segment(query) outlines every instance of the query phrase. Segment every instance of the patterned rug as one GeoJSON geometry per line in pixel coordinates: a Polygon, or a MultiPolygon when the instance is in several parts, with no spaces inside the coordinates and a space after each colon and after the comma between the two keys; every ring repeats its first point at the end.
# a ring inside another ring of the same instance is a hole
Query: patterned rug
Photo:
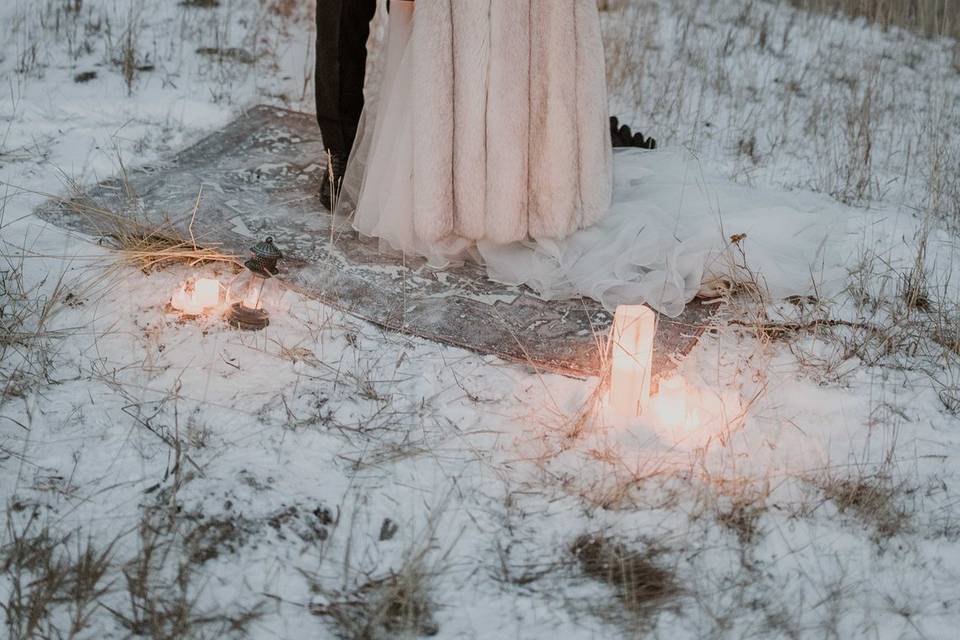
{"type": "MultiPolygon", "coordinates": [[[[377,241],[358,237],[346,220],[333,218],[319,202],[320,184],[325,178],[324,152],[316,122],[311,115],[261,105],[187,149],[166,160],[129,171],[125,181],[113,178],[93,187],[82,197],[109,211],[121,211],[153,224],[170,224],[185,232],[191,227],[198,244],[216,245],[220,250],[247,257],[250,245],[270,235],[285,254],[281,278],[296,291],[386,328],[522,363],[533,368],[582,377],[601,373],[601,355],[613,319],[593,300],[543,301],[525,287],[506,286],[487,280],[483,269],[470,263],[440,271],[428,268],[422,260],[379,252],[377,241]],[[193,215],[199,192],[202,198],[195,219],[193,215]]],[[[694,301],[678,319],[661,317],[655,344],[655,379],[674,369],[676,361],[692,349],[717,307],[694,301]]],[[[38,211],[43,218],[58,225],[93,235],[102,235],[108,227],[94,215],[77,213],[75,207],[52,201],[38,211]]]]}

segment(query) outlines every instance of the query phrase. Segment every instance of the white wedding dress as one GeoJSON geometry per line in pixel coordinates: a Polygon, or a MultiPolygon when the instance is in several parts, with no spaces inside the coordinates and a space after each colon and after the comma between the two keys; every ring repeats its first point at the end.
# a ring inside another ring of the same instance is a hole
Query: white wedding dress
{"type": "Polygon", "coordinates": [[[831,239],[843,235],[835,204],[817,195],[759,191],[705,175],[694,158],[682,151],[610,150],[602,42],[596,0],[415,0],[393,0],[387,35],[368,80],[368,102],[342,187],[338,213],[350,216],[359,233],[380,239],[382,248],[425,257],[435,269],[463,260],[481,261],[494,281],[526,285],[546,299],[587,296],[613,310],[620,304],[646,304],[669,316],[678,316],[707,280],[752,281],[774,298],[817,291],[821,295],[836,291],[844,276],[841,257],[830,251],[831,239]]]}

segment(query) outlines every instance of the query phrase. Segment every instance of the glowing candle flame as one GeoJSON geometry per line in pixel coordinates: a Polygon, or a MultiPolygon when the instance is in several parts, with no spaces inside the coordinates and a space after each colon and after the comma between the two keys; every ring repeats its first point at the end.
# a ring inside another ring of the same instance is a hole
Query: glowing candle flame
{"type": "Polygon", "coordinates": [[[220,300],[220,282],[214,279],[201,279],[196,282],[193,300],[205,308],[214,307],[218,305],[220,300]]]}
{"type": "Polygon", "coordinates": [[[263,305],[262,306],[261,288],[256,288],[250,290],[243,301],[243,305],[251,309],[261,309],[263,305]]]}
{"type": "Polygon", "coordinates": [[[214,279],[201,279],[195,282],[187,281],[174,294],[170,302],[172,308],[186,315],[199,315],[206,309],[219,305],[220,287],[219,282],[214,279]]]}

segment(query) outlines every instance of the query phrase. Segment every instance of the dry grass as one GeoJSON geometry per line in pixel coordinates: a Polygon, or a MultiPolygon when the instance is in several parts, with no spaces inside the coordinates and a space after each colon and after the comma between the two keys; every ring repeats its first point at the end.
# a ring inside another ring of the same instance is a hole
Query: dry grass
{"type": "MultiPolygon", "coordinates": [[[[417,542],[408,549],[398,570],[390,570],[384,575],[345,576],[344,587],[336,589],[327,588],[318,581],[312,579],[312,590],[321,597],[310,606],[311,613],[330,620],[337,635],[346,640],[383,640],[406,636],[434,636],[440,631],[435,619],[436,604],[433,583],[440,570],[429,558],[432,551],[430,544],[431,534],[425,543],[417,542]]],[[[380,541],[392,539],[397,530],[386,523],[381,528],[380,541]]],[[[350,542],[346,552],[350,554],[350,542]]]]}
{"type": "MultiPolygon", "coordinates": [[[[179,264],[192,267],[217,262],[238,265],[240,261],[233,255],[199,245],[192,234],[184,234],[171,224],[151,224],[130,213],[110,210],[94,204],[82,195],[67,199],[41,193],[58,202],[62,207],[86,219],[100,237],[99,244],[114,251],[115,260],[78,278],[65,279],[71,265],[65,265],[60,272],[49,275],[38,282],[29,282],[25,276],[28,258],[34,260],[44,257],[6,243],[0,246],[0,360],[5,366],[0,368],[0,406],[11,397],[25,397],[29,390],[47,378],[56,357],[56,341],[76,331],[76,327],[60,327],[55,321],[66,308],[80,305],[92,291],[104,292],[102,285],[108,281],[114,282],[131,266],[145,273],[179,264]]],[[[0,228],[3,228],[3,211],[0,209],[0,228]]]]}
{"type": "MultiPolygon", "coordinates": [[[[62,332],[48,328],[51,323],[68,296],[62,274],[51,284],[44,281],[32,286],[27,284],[24,278],[24,257],[21,253],[15,256],[0,254],[4,266],[0,270],[0,358],[5,355],[8,349],[20,349],[31,350],[35,348],[41,353],[48,351],[40,347],[62,332]]],[[[24,360],[29,360],[29,354],[34,351],[23,351],[24,360]]]]}
{"type": "Polygon", "coordinates": [[[895,26],[914,30],[929,36],[960,37],[960,6],[952,0],[790,0],[791,5],[810,11],[815,11],[832,15],[845,14],[852,17],[861,18],[887,29],[895,26]]]}
{"type": "Polygon", "coordinates": [[[100,547],[90,540],[72,542],[70,536],[55,537],[50,530],[40,525],[38,510],[32,509],[24,523],[19,526],[14,522],[21,519],[15,512],[24,507],[8,506],[7,519],[7,544],[0,549],[0,574],[8,585],[7,600],[0,603],[5,616],[8,636],[11,640],[34,638],[78,638],[89,627],[100,600],[112,587],[112,579],[108,573],[113,563],[113,548],[116,540],[100,547]]]}
{"type": "Polygon", "coordinates": [[[577,538],[571,546],[571,552],[586,575],[613,588],[619,601],[630,616],[633,624],[641,627],[651,622],[658,612],[684,592],[673,570],[663,567],[660,560],[661,550],[652,545],[642,552],[630,549],[624,544],[601,535],[584,535],[577,538]]]}
{"type": "MultiPolygon", "coordinates": [[[[235,255],[222,252],[214,248],[199,245],[193,233],[193,226],[202,200],[202,187],[197,196],[187,234],[169,222],[157,223],[148,221],[136,213],[136,207],[131,207],[127,210],[113,210],[96,203],[86,196],[78,185],[71,185],[75,195],[65,198],[50,194],[42,194],[65,210],[86,221],[88,227],[101,239],[100,244],[114,250],[116,254],[116,265],[123,267],[136,267],[145,273],[179,264],[191,267],[213,263],[227,263],[241,265],[240,259],[235,255]]],[[[136,202],[136,195],[124,172],[117,182],[126,195],[126,200],[136,202]]]]}
{"type": "MultiPolygon", "coordinates": [[[[363,558],[355,557],[360,514],[364,506],[360,500],[355,501],[346,525],[342,528],[340,513],[328,519],[330,536],[324,538],[320,547],[321,561],[327,563],[329,552],[334,549],[343,550],[341,561],[330,563],[338,575],[336,587],[318,573],[311,573],[301,570],[315,596],[309,606],[310,613],[330,621],[333,633],[346,640],[390,640],[401,637],[435,636],[440,630],[435,618],[438,607],[436,581],[446,568],[446,559],[456,541],[443,551],[436,544],[446,506],[452,496],[448,493],[437,506],[427,509],[425,527],[413,535],[389,568],[383,569],[367,550],[363,558]]],[[[380,523],[378,541],[382,544],[394,541],[400,527],[389,518],[380,523]]]]}
{"type": "MultiPolygon", "coordinates": [[[[666,3],[653,0],[609,1],[604,22],[609,86],[623,115],[670,146],[680,145],[706,157],[737,157],[730,176],[748,184],[769,174],[783,187],[819,190],[847,204],[866,205],[877,200],[900,203],[956,225],[960,208],[960,126],[956,120],[957,82],[946,47],[930,40],[908,48],[892,33],[878,43],[857,28],[841,29],[833,19],[811,11],[796,11],[786,2],[705,3],[688,0],[666,3]],[[849,42],[851,36],[862,38],[876,49],[871,56],[849,42]],[[944,58],[942,66],[929,61],[944,58]]],[[[876,5],[876,18],[882,22],[898,21],[896,9],[905,5],[934,5],[930,2],[825,2],[821,5],[876,5]]]]}
{"type": "Polygon", "coordinates": [[[419,562],[408,563],[398,572],[383,577],[371,579],[346,592],[326,592],[327,603],[311,605],[311,612],[318,616],[329,618],[333,623],[339,636],[348,640],[367,640],[394,638],[408,635],[419,636],[434,636],[440,631],[434,620],[435,605],[429,587],[432,573],[419,562]]]}
{"type": "Polygon", "coordinates": [[[862,474],[851,477],[837,476],[827,476],[815,481],[822,491],[825,498],[833,502],[840,513],[850,513],[873,530],[873,539],[879,543],[910,530],[911,517],[902,504],[902,499],[909,491],[909,487],[903,483],[894,483],[889,476],[882,474],[862,474]]]}
{"type": "Polygon", "coordinates": [[[717,523],[728,530],[734,533],[742,547],[747,548],[756,542],[761,533],[760,520],[767,508],[762,499],[746,496],[736,496],[725,507],[721,507],[716,516],[717,523]]]}
{"type": "Polygon", "coordinates": [[[200,55],[212,57],[222,62],[229,60],[251,65],[256,62],[256,57],[246,49],[237,47],[213,47],[206,46],[197,48],[196,53],[200,55]]]}
{"type": "Polygon", "coordinates": [[[897,259],[891,259],[890,248],[864,247],[857,261],[851,266],[847,289],[841,297],[854,303],[838,319],[836,301],[823,301],[814,296],[788,298],[782,306],[765,306],[761,300],[742,296],[727,297],[725,309],[728,324],[758,340],[760,350],[775,342],[788,348],[808,375],[823,381],[840,382],[868,366],[911,371],[926,377],[940,392],[944,407],[953,412],[957,412],[957,381],[960,377],[960,304],[953,296],[950,275],[938,273],[931,255],[933,224],[928,223],[919,230],[915,237],[903,240],[913,255],[901,251],[897,259]]]}
{"type": "MultiPolygon", "coordinates": [[[[0,407],[11,397],[24,397],[34,385],[47,379],[55,357],[54,342],[69,331],[53,326],[55,318],[72,299],[64,280],[65,270],[32,284],[25,277],[27,252],[0,241],[0,407]]],[[[3,210],[0,208],[0,229],[3,229],[3,210]]]]}
{"type": "Polygon", "coordinates": [[[156,521],[148,514],[139,525],[140,546],[137,555],[125,563],[122,569],[127,605],[124,609],[106,607],[127,631],[138,636],[145,636],[158,640],[176,640],[189,637],[237,637],[246,635],[246,627],[260,615],[257,607],[232,614],[203,611],[198,607],[199,589],[196,584],[196,568],[188,557],[182,557],[166,518],[156,521]]]}
{"type": "Polygon", "coordinates": [[[220,6],[220,0],[181,0],[179,4],[181,6],[190,8],[211,9],[216,8],[220,6]]]}
{"type": "Polygon", "coordinates": [[[118,264],[135,267],[145,272],[180,264],[192,267],[213,263],[241,264],[235,255],[224,253],[218,250],[197,245],[195,240],[185,236],[172,226],[164,225],[160,226],[145,224],[129,218],[119,216],[114,219],[113,229],[107,236],[112,241],[108,246],[116,251],[118,264]]]}
{"type": "MultiPolygon", "coordinates": [[[[0,38],[4,37],[15,43],[17,60],[14,69],[19,84],[30,78],[41,78],[55,57],[54,51],[64,50],[69,60],[90,62],[92,57],[103,55],[96,65],[115,70],[123,80],[128,96],[135,95],[147,79],[156,79],[165,84],[175,85],[182,81],[185,53],[190,47],[216,53],[190,71],[210,78],[210,94],[215,102],[232,103],[236,98],[231,85],[243,80],[277,42],[277,34],[288,29],[286,22],[308,19],[309,9],[286,0],[264,0],[242,3],[217,0],[182,0],[177,3],[179,14],[170,24],[175,33],[166,33],[165,43],[157,39],[152,2],[145,0],[133,0],[119,4],[113,3],[52,0],[24,3],[23,9],[15,11],[0,38]]],[[[275,96],[288,102],[288,96],[275,96]]]]}

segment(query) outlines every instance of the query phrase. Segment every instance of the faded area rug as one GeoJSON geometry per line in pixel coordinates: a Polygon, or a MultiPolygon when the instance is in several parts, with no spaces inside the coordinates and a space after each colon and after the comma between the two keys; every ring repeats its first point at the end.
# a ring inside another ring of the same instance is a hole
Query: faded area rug
{"type": "MultiPolygon", "coordinates": [[[[119,177],[99,183],[82,196],[89,203],[109,211],[124,212],[150,224],[169,224],[186,234],[191,231],[199,244],[247,257],[250,245],[270,235],[286,255],[280,277],[295,290],[382,327],[522,363],[533,368],[581,377],[599,374],[612,317],[594,300],[543,301],[525,287],[506,286],[487,280],[483,269],[471,263],[437,272],[415,258],[380,253],[377,241],[358,237],[346,220],[333,218],[318,199],[321,183],[325,178],[324,148],[313,115],[259,105],[225,127],[165,161],[130,170],[123,181],[119,177]]],[[[672,370],[678,358],[690,352],[717,307],[694,301],[678,319],[661,317],[655,344],[655,379],[672,370]]],[[[55,224],[95,236],[111,227],[91,213],[80,213],[68,203],[53,201],[42,207],[39,216],[55,224]]]]}

